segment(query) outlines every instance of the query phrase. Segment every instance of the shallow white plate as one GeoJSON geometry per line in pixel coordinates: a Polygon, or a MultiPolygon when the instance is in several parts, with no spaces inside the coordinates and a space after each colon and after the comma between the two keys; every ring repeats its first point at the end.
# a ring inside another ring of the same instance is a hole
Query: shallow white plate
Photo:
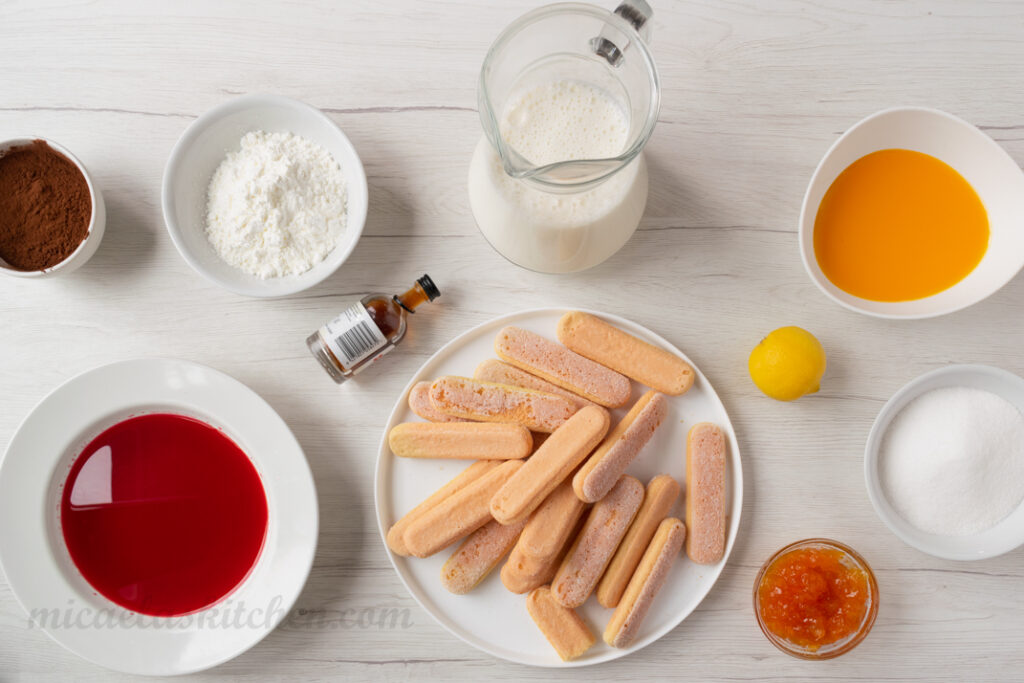
{"type": "MultiPolygon", "coordinates": [[[[410,593],[438,623],[466,642],[491,655],[519,663],[548,667],[583,666],[612,660],[641,649],[670,631],[694,610],[715,583],[731,551],[739,525],[742,499],[742,471],[737,440],[725,409],[705,377],[698,371],[694,386],[683,396],[670,398],[670,414],[628,472],[645,483],[658,473],[669,473],[683,484],[685,471],[685,445],[687,430],[698,421],[711,421],[724,428],[729,448],[727,485],[729,517],[729,535],[725,558],[716,565],[700,566],[683,557],[678,560],[652,611],[648,614],[636,643],[626,650],[608,647],[600,637],[613,611],[600,607],[592,597],[579,611],[599,641],[583,657],[569,663],[562,662],[530,618],[525,608],[525,596],[509,593],[500,581],[497,569],[469,595],[456,596],[446,591],[440,583],[440,569],[452,550],[443,551],[427,559],[407,558],[389,553],[395,569],[410,593]]],[[[556,322],[568,309],[536,309],[495,318],[455,338],[430,358],[416,373],[394,407],[381,442],[377,466],[375,502],[382,539],[390,525],[468,465],[465,461],[414,460],[394,457],[387,444],[387,432],[397,423],[420,420],[407,406],[408,391],[414,383],[446,375],[471,376],[478,362],[494,357],[493,342],[499,329],[511,323],[555,340],[556,322]]],[[[678,349],[647,329],[617,316],[590,311],[640,338],[685,357],[678,349]]],[[[621,409],[613,412],[613,425],[626,411],[621,409]]],[[[634,382],[634,399],[645,390],[634,382]]],[[[673,514],[682,517],[681,500],[673,514]]]]}
{"type": "Polygon", "coordinates": [[[1018,165],[998,143],[970,123],[940,110],[916,107],[899,107],[877,112],[855,124],[835,142],[818,165],[805,193],[799,224],[799,239],[801,255],[807,273],[821,291],[846,308],[880,318],[906,319],[935,317],[959,310],[985,299],[1010,281],[1024,267],[1024,230],[1019,219],[1024,213],[1024,175],[1018,165]],[[814,224],[823,197],[838,175],[856,160],[870,153],[887,148],[901,148],[925,153],[941,160],[956,170],[973,187],[986,209],[990,226],[990,236],[987,250],[978,266],[960,282],[946,290],[922,299],[900,302],[878,302],[860,298],[841,290],[824,275],[816,259],[813,242],[814,224]]]}
{"type": "Polygon", "coordinates": [[[921,375],[898,390],[881,409],[871,429],[865,448],[865,479],[870,500],[877,514],[895,535],[909,545],[934,556],[952,560],[981,560],[1006,553],[1024,544],[1024,502],[1013,512],[992,528],[976,534],[961,536],[946,536],[925,532],[908,523],[896,510],[885,495],[880,479],[880,450],[883,439],[893,419],[914,399],[932,390],[947,387],[967,387],[991,392],[1003,398],[1024,414],[1024,379],[1005,370],[983,365],[951,365],[921,375]]]}
{"type": "Polygon", "coordinates": [[[143,675],[183,674],[209,668],[239,655],[267,635],[288,612],[305,583],[316,550],[318,511],[313,480],[301,448],[285,423],[263,399],[237,380],[205,366],[173,359],[138,359],[106,365],[77,376],[51,392],[21,423],[0,463],[0,563],[15,596],[37,626],[66,648],[91,662],[116,670],[143,675]],[[189,616],[174,618],[141,617],[116,605],[93,590],[73,565],[59,527],[59,502],[64,479],[78,453],[101,431],[127,417],[151,412],[171,412],[190,415],[221,429],[249,455],[261,478],[268,502],[268,529],[264,547],[250,575],[233,593],[213,607],[189,616]]]}

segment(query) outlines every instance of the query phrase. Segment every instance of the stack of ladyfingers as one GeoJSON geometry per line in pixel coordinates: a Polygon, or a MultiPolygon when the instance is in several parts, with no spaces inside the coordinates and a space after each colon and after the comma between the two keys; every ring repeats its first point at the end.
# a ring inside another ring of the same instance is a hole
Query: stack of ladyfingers
{"type": "Polygon", "coordinates": [[[594,593],[601,606],[614,610],[603,634],[607,645],[627,648],[637,639],[640,627],[683,547],[693,563],[712,564],[722,560],[726,546],[725,436],[719,426],[699,423],[688,432],[685,461],[685,522],[672,516],[682,490],[677,480],[668,474],[657,475],[645,485],[625,472],[668,416],[670,400],[692,388],[695,372],[684,360],[585,312],[565,313],[557,327],[557,342],[517,326],[501,329],[495,341],[496,358],[482,362],[470,377],[447,376],[414,385],[408,396],[410,410],[427,421],[396,425],[387,436],[396,457],[474,460],[466,469],[392,525],[385,540],[393,553],[424,558],[458,544],[443,566],[441,580],[446,589],[459,595],[473,590],[501,561],[501,581],[510,592],[527,595],[527,611],[563,660],[581,656],[597,639],[576,611],[594,593]],[[651,388],[632,403],[632,380],[651,388]],[[626,414],[614,424],[609,411],[630,405],[626,414]]]}

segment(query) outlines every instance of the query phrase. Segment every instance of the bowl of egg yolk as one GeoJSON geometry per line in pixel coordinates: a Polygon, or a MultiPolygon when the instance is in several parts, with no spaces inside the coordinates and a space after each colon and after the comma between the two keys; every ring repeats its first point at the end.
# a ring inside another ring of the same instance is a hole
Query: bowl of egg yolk
{"type": "Polygon", "coordinates": [[[964,120],[935,109],[906,107],[883,110],[860,121],[839,138],[822,159],[810,182],[802,206],[799,229],[801,257],[813,282],[830,298],[849,309],[881,318],[927,318],[954,312],[985,299],[1010,281],[1024,267],[1024,174],[1010,156],[992,139],[964,120]]]}

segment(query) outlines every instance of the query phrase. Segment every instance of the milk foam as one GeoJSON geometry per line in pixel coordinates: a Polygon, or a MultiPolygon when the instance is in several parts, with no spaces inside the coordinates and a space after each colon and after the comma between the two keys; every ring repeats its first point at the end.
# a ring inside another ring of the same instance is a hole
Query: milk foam
{"type": "Polygon", "coordinates": [[[579,81],[558,81],[540,85],[525,91],[511,101],[504,111],[500,126],[502,137],[513,148],[535,165],[543,165],[561,161],[613,157],[624,151],[629,135],[629,122],[624,112],[609,96],[593,86],[579,81]]]}

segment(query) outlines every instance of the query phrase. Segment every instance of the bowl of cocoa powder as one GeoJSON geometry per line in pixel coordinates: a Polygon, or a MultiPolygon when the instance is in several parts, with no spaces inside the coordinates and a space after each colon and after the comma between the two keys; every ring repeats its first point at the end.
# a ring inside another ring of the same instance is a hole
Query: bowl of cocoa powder
{"type": "Polygon", "coordinates": [[[36,137],[24,137],[0,141],[0,273],[20,277],[39,278],[68,273],[83,265],[96,251],[104,233],[106,213],[102,196],[85,167],[67,150],[54,142],[36,137]]]}

